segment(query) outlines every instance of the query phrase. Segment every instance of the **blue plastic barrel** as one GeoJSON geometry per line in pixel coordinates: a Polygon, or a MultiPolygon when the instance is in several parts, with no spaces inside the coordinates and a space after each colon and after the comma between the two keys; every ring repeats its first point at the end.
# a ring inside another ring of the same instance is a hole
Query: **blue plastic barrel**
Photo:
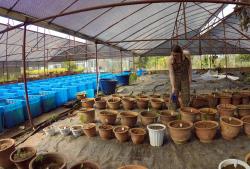
{"type": "Polygon", "coordinates": [[[115,92],[116,87],[117,83],[117,81],[112,79],[100,79],[100,85],[102,92],[106,95],[114,94],[115,92]]]}
{"type": "Polygon", "coordinates": [[[120,75],[116,75],[116,80],[117,78],[118,84],[119,84],[123,86],[125,85],[129,85],[129,75],[127,74],[122,74],[120,75]]]}
{"type": "Polygon", "coordinates": [[[40,91],[39,94],[41,97],[42,107],[42,111],[44,112],[48,112],[56,108],[56,92],[52,91],[40,91]]]}
{"type": "Polygon", "coordinates": [[[86,97],[89,98],[94,98],[95,96],[94,89],[87,89],[86,92],[86,97]]]}

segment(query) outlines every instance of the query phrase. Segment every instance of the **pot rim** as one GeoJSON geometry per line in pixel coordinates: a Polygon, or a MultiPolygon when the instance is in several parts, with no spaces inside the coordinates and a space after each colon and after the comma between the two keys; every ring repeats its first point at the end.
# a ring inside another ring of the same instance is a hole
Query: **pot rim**
{"type": "Polygon", "coordinates": [[[237,108],[240,110],[250,110],[250,105],[246,104],[240,104],[242,105],[237,105],[237,108]]]}
{"type": "Polygon", "coordinates": [[[75,167],[80,164],[84,163],[88,163],[93,165],[97,168],[100,169],[100,166],[97,164],[91,161],[87,160],[81,160],[77,162],[70,167],[70,169],[74,168],[75,167]]]}
{"type": "Polygon", "coordinates": [[[148,112],[148,111],[142,111],[141,113],[140,111],[140,116],[144,118],[157,118],[158,117],[157,113],[156,113],[149,111],[149,112],[149,113],[154,114],[156,115],[152,117],[148,117],[141,114],[144,113],[148,112]]]}
{"type": "Polygon", "coordinates": [[[182,107],[181,109],[180,107],[180,112],[185,114],[189,114],[194,115],[198,114],[201,112],[197,109],[192,107],[182,107]],[[190,111],[183,111],[186,109],[190,109],[190,111]],[[195,110],[193,111],[191,113],[191,110],[195,110]]]}
{"type": "Polygon", "coordinates": [[[148,102],[149,100],[149,98],[137,98],[137,100],[136,98],[137,102],[148,102]]]}
{"type": "Polygon", "coordinates": [[[228,165],[232,164],[236,164],[234,163],[239,164],[241,165],[247,169],[249,166],[248,164],[243,161],[236,159],[226,159],[222,161],[221,161],[218,167],[218,169],[222,169],[222,167],[225,167],[225,163],[228,163],[228,165]]]}
{"type": "Polygon", "coordinates": [[[0,150],[0,152],[2,152],[10,148],[14,145],[15,145],[15,140],[11,138],[7,138],[5,139],[1,139],[0,142],[5,141],[12,143],[11,144],[9,147],[5,148],[0,150]]]}
{"type": "Polygon", "coordinates": [[[95,98],[84,98],[86,99],[82,99],[81,101],[82,103],[85,102],[83,103],[91,101],[95,101],[95,98]]]}
{"type": "Polygon", "coordinates": [[[117,97],[113,97],[107,100],[109,101],[106,101],[110,104],[116,104],[120,102],[121,102],[121,98],[117,97]],[[111,99],[118,99],[114,102],[110,102],[111,99]]]}
{"type": "Polygon", "coordinates": [[[227,124],[231,126],[238,127],[244,126],[243,125],[243,121],[239,119],[232,117],[225,116],[221,116],[220,118],[220,122],[226,123],[227,124]],[[231,118],[241,123],[237,125],[228,123],[223,120],[224,119],[226,118],[231,118]]]}
{"type": "Polygon", "coordinates": [[[92,108],[87,108],[83,107],[78,110],[76,111],[82,113],[89,111],[92,111],[96,109],[92,108]]]}
{"type": "Polygon", "coordinates": [[[205,120],[203,121],[198,121],[194,123],[195,130],[196,129],[205,129],[203,130],[210,129],[214,129],[218,128],[219,124],[218,122],[210,120],[205,120]],[[216,125],[212,127],[202,128],[201,128],[196,125],[201,123],[208,123],[212,124],[211,123],[216,125]]]}
{"type": "Polygon", "coordinates": [[[107,130],[105,131],[109,130],[113,130],[114,127],[111,125],[106,124],[102,124],[97,128],[100,130],[107,130]],[[105,129],[103,128],[99,128],[103,126],[105,126],[110,127],[105,129]]]}
{"type": "Polygon", "coordinates": [[[184,130],[191,129],[192,128],[194,124],[192,122],[184,120],[173,120],[175,121],[171,121],[166,125],[170,128],[180,130],[184,130]],[[177,128],[170,125],[175,122],[184,122],[188,124],[189,124],[189,126],[184,128],[177,128]]]}
{"type": "Polygon", "coordinates": [[[200,111],[199,112],[202,114],[217,114],[218,110],[217,112],[217,109],[211,108],[202,108],[198,110],[200,111]],[[208,112],[205,112],[205,110],[208,110],[208,112]],[[211,110],[213,111],[210,111],[211,110]]]}
{"type": "Polygon", "coordinates": [[[243,124],[250,124],[250,122],[246,122],[243,120],[247,119],[250,119],[250,115],[248,115],[241,118],[241,119],[243,122],[243,124]]]}
{"type": "Polygon", "coordinates": [[[117,111],[113,110],[103,110],[99,112],[99,115],[112,116],[116,115],[119,113],[117,111]],[[103,112],[110,112],[110,114],[103,114],[103,112]]]}
{"type": "Polygon", "coordinates": [[[166,130],[166,126],[162,124],[158,123],[155,123],[147,125],[147,129],[150,131],[162,131],[166,130]],[[155,126],[164,127],[160,129],[153,129],[149,127],[152,127],[155,126]]]}
{"type": "Polygon", "coordinates": [[[142,128],[138,128],[140,127],[136,128],[132,128],[129,130],[131,134],[136,135],[146,135],[146,130],[142,128]],[[134,133],[133,130],[139,130],[143,132],[143,134],[134,133]]]}
{"type": "Polygon", "coordinates": [[[163,103],[164,101],[164,99],[160,98],[151,98],[150,101],[152,102],[163,103]]]}
{"type": "Polygon", "coordinates": [[[123,102],[135,102],[137,100],[135,98],[125,97],[124,97],[120,100],[123,102]]]}
{"type": "Polygon", "coordinates": [[[14,163],[18,163],[23,162],[29,159],[31,159],[36,155],[37,151],[34,147],[30,146],[26,146],[18,148],[12,152],[10,156],[10,160],[14,163]],[[32,156],[28,157],[24,159],[19,160],[15,160],[13,159],[13,155],[18,151],[16,150],[23,149],[27,149],[28,148],[29,150],[29,147],[32,151],[32,156]]]}
{"type": "Polygon", "coordinates": [[[113,132],[116,133],[125,133],[129,131],[129,127],[124,125],[119,125],[121,126],[117,126],[113,128],[113,132]],[[125,128],[125,130],[120,132],[114,131],[119,128],[125,128]]]}
{"type": "Polygon", "coordinates": [[[238,107],[231,104],[220,104],[218,105],[217,106],[218,111],[219,109],[228,110],[236,110],[237,108],[238,107]],[[231,106],[229,107],[226,106],[231,106]],[[225,106],[225,107],[224,108],[224,106],[225,106]]]}
{"type": "Polygon", "coordinates": [[[96,124],[94,123],[89,123],[82,125],[83,126],[83,130],[88,130],[96,127],[96,124]],[[91,125],[89,128],[85,128],[87,125],[91,125]]]}
{"type": "Polygon", "coordinates": [[[120,111],[120,116],[123,117],[137,117],[139,113],[138,112],[130,111],[122,111],[121,113],[120,111]],[[124,116],[125,113],[129,113],[125,115],[124,116]]]}
{"type": "Polygon", "coordinates": [[[162,111],[158,111],[160,112],[159,115],[163,117],[174,117],[178,115],[178,113],[174,111],[173,110],[173,115],[172,115],[170,110],[160,110],[162,111]],[[170,113],[168,115],[164,114],[160,114],[164,112],[165,112],[170,113]]]}

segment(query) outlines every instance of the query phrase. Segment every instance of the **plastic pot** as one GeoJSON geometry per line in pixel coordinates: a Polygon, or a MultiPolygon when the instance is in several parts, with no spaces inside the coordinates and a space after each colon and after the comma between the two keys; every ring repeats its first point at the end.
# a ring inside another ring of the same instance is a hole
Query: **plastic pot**
{"type": "Polygon", "coordinates": [[[245,134],[250,138],[250,115],[246,116],[245,116],[240,119],[243,121],[244,129],[245,134]]]}
{"type": "Polygon", "coordinates": [[[100,167],[96,164],[92,162],[88,161],[83,161],[85,160],[81,161],[73,165],[70,169],[80,169],[84,168],[91,169],[100,169],[100,167]]]}
{"type": "Polygon", "coordinates": [[[165,134],[166,130],[166,126],[162,124],[160,124],[154,123],[156,124],[151,124],[147,125],[147,128],[149,132],[149,138],[151,147],[152,146],[162,146],[163,144],[165,134]]]}
{"type": "Polygon", "coordinates": [[[44,133],[45,131],[46,136],[54,136],[56,133],[55,127],[53,126],[49,126],[43,129],[44,133]]]}
{"type": "Polygon", "coordinates": [[[147,109],[149,104],[149,99],[147,98],[138,98],[137,101],[137,107],[140,109],[147,109]]]}
{"type": "Polygon", "coordinates": [[[158,116],[156,113],[148,111],[143,111],[140,113],[141,121],[142,125],[146,126],[150,124],[155,123],[157,122],[158,116]]]}
{"type": "Polygon", "coordinates": [[[84,123],[91,123],[95,122],[95,109],[91,108],[82,108],[78,110],[77,113],[81,122],[84,123]]]}
{"type": "Polygon", "coordinates": [[[196,121],[200,120],[200,111],[197,109],[190,107],[182,107],[180,110],[181,115],[181,119],[185,121],[195,122],[196,121]]]}
{"type": "Polygon", "coordinates": [[[145,167],[140,165],[126,165],[118,168],[119,169],[149,169],[145,167]]]}
{"type": "Polygon", "coordinates": [[[231,140],[237,137],[243,125],[243,122],[242,121],[238,119],[233,117],[223,116],[220,119],[221,133],[223,138],[227,140],[231,140]]]}
{"type": "Polygon", "coordinates": [[[60,126],[59,129],[61,135],[66,136],[70,134],[71,133],[70,128],[69,126],[60,126]]]}
{"type": "Polygon", "coordinates": [[[105,124],[99,126],[99,133],[100,137],[104,140],[108,140],[113,138],[114,136],[113,130],[113,126],[109,125],[103,125],[105,124]]]}
{"type": "Polygon", "coordinates": [[[123,108],[126,110],[130,110],[134,109],[136,102],[137,101],[133,98],[129,97],[124,97],[121,102],[122,102],[123,108]]]}
{"type": "Polygon", "coordinates": [[[121,120],[121,124],[129,127],[134,127],[136,125],[137,121],[138,113],[136,112],[127,111],[125,112],[121,112],[120,114],[121,120]]]}
{"type": "Polygon", "coordinates": [[[178,144],[182,144],[187,142],[191,137],[192,131],[193,123],[189,121],[180,120],[176,120],[168,123],[169,132],[170,136],[174,142],[174,143],[178,144]]]}
{"type": "Polygon", "coordinates": [[[146,133],[145,129],[141,128],[133,128],[131,129],[130,130],[131,138],[133,143],[136,144],[142,144],[145,138],[146,134],[146,133]]]}
{"type": "Polygon", "coordinates": [[[243,161],[236,159],[225,159],[227,160],[223,160],[222,163],[221,161],[218,167],[218,169],[224,169],[226,167],[230,168],[228,167],[231,166],[231,168],[237,169],[243,169],[241,168],[248,169],[249,169],[249,165],[243,161]],[[237,167],[239,164],[240,166],[241,167],[237,167]],[[234,167],[236,166],[236,168],[234,167]]]}
{"type": "Polygon", "coordinates": [[[229,116],[233,117],[235,112],[237,109],[237,107],[231,104],[221,104],[217,106],[218,112],[220,116],[229,116]]]}
{"type": "Polygon", "coordinates": [[[57,169],[67,169],[66,161],[64,155],[60,153],[43,153],[45,154],[40,154],[31,160],[30,164],[29,165],[29,169],[36,169],[40,167],[43,168],[51,168],[56,166],[57,169]]]}
{"type": "Polygon", "coordinates": [[[201,120],[210,120],[215,121],[216,116],[217,114],[217,110],[212,108],[203,108],[199,109],[199,110],[201,114],[201,120]]]}
{"type": "Polygon", "coordinates": [[[118,114],[117,111],[107,110],[103,110],[105,111],[101,111],[99,114],[99,118],[102,124],[105,124],[114,125],[116,121],[117,115],[118,114]]]}
{"type": "Polygon", "coordinates": [[[108,79],[100,79],[100,87],[102,91],[105,95],[110,95],[115,93],[115,89],[116,89],[117,82],[116,80],[108,79]]]}
{"type": "Polygon", "coordinates": [[[0,142],[0,166],[7,169],[13,167],[13,162],[11,162],[10,158],[9,158],[12,152],[15,151],[15,140],[13,139],[1,139],[0,142]]]}
{"type": "Polygon", "coordinates": [[[237,106],[239,118],[243,118],[242,117],[250,115],[250,105],[239,105],[237,106]]]}
{"type": "Polygon", "coordinates": [[[165,110],[159,112],[160,114],[160,122],[166,126],[167,126],[167,124],[171,121],[177,120],[177,113],[173,111],[165,110]]]}
{"type": "Polygon", "coordinates": [[[14,163],[15,163],[16,167],[19,169],[27,169],[29,168],[29,164],[32,159],[36,156],[36,149],[33,147],[21,147],[23,148],[19,148],[12,152],[10,156],[10,160],[14,163]]]}
{"type": "Polygon", "coordinates": [[[95,108],[100,109],[106,109],[107,103],[105,102],[107,101],[101,98],[95,98],[95,108]]]}
{"type": "Polygon", "coordinates": [[[194,124],[196,135],[199,139],[200,141],[204,143],[208,143],[212,142],[212,141],[214,138],[216,134],[218,126],[219,126],[218,122],[214,121],[197,121],[199,122],[195,122],[194,124]]]}
{"type": "Polygon", "coordinates": [[[121,99],[117,97],[112,97],[114,98],[109,99],[107,103],[108,103],[108,107],[111,109],[116,110],[120,109],[121,99]]]}
{"type": "Polygon", "coordinates": [[[83,130],[86,136],[91,137],[95,137],[96,135],[96,124],[94,123],[87,123],[89,124],[84,124],[83,126],[83,130]]]}
{"type": "Polygon", "coordinates": [[[71,127],[71,131],[74,137],[78,137],[82,135],[83,134],[83,130],[82,125],[75,125],[71,127]]]}
{"type": "Polygon", "coordinates": [[[118,141],[123,142],[124,142],[128,141],[130,137],[129,134],[129,127],[127,126],[118,126],[114,128],[113,131],[115,133],[115,137],[116,137],[118,141]]]}
{"type": "Polygon", "coordinates": [[[81,100],[82,106],[82,107],[89,108],[93,108],[95,102],[94,98],[86,98],[81,100]]]}

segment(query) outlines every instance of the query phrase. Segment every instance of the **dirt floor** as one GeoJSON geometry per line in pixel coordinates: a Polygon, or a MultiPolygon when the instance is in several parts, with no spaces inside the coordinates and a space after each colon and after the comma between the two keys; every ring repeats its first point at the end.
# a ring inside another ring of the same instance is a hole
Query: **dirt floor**
{"type": "MultiPolygon", "coordinates": [[[[141,164],[146,166],[150,169],[216,169],[221,161],[228,158],[235,158],[243,160],[245,156],[250,150],[250,140],[242,132],[239,137],[231,141],[224,141],[219,134],[212,144],[206,144],[200,143],[193,133],[192,139],[188,143],[181,145],[177,145],[172,142],[167,132],[164,145],[161,147],[154,147],[150,146],[148,138],[142,145],[133,145],[131,141],[124,143],[120,143],[115,139],[107,141],[101,140],[99,136],[92,138],[88,138],[85,136],[81,136],[77,138],[70,136],[63,137],[60,134],[50,137],[45,136],[41,130],[19,146],[29,145],[36,147],[39,153],[44,152],[60,152],[65,155],[69,166],[81,159],[89,160],[95,162],[101,166],[101,169],[116,169],[121,166],[128,164],[141,164]]],[[[167,79],[167,75],[162,74],[160,75],[147,75],[142,77],[132,86],[121,87],[118,91],[127,94],[133,91],[136,93],[143,91],[151,94],[154,86],[161,84],[166,84],[163,86],[156,89],[158,93],[169,93],[169,84],[167,79]]],[[[216,89],[235,88],[245,88],[250,87],[239,82],[233,82],[229,80],[222,80],[210,82],[202,80],[197,81],[194,76],[194,81],[192,85],[192,89],[196,89],[198,92],[203,93],[216,89]]],[[[77,116],[54,122],[54,126],[81,124],[77,116]]],[[[97,121],[98,122],[98,111],[96,111],[97,121]]],[[[119,125],[119,121],[117,121],[117,125],[119,125]]]]}

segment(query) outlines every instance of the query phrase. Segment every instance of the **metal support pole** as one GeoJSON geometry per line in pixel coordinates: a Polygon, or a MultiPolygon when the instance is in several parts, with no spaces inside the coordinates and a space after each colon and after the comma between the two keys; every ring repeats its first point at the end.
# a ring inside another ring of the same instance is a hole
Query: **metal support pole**
{"type": "Polygon", "coordinates": [[[135,67],[135,57],[133,53],[133,68],[134,72],[136,72],[135,67]]]}
{"type": "MultiPolygon", "coordinates": [[[[9,80],[9,76],[8,67],[8,56],[7,58],[8,52],[8,41],[9,35],[8,37],[9,33],[8,35],[9,32],[7,30],[6,35],[6,60],[5,58],[6,62],[6,68],[7,78],[7,82],[9,80]]],[[[8,18],[8,23],[7,27],[9,27],[9,20],[8,18]]]]}
{"type": "Polygon", "coordinates": [[[45,59],[46,53],[45,40],[45,36],[46,38],[45,33],[45,27],[44,30],[44,78],[46,74],[46,68],[45,70],[46,65],[45,60],[46,62],[46,57],[45,59]]]}
{"type": "Polygon", "coordinates": [[[98,46],[97,45],[99,44],[95,43],[95,53],[96,59],[95,57],[96,67],[96,79],[97,87],[96,92],[97,90],[97,94],[98,96],[99,88],[99,73],[98,58],[98,47],[97,49],[98,46]]]}
{"type": "Polygon", "coordinates": [[[121,72],[123,72],[123,55],[121,49],[120,51],[121,63],[121,72]]]}
{"type": "Polygon", "coordinates": [[[28,115],[29,120],[30,124],[33,129],[35,128],[34,123],[33,124],[30,108],[29,99],[27,87],[26,70],[26,25],[24,25],[23,43],[22,51],[23,67],[23,78],[24,84],[25,94],[26,100],[26,104],[28,115]]]}

